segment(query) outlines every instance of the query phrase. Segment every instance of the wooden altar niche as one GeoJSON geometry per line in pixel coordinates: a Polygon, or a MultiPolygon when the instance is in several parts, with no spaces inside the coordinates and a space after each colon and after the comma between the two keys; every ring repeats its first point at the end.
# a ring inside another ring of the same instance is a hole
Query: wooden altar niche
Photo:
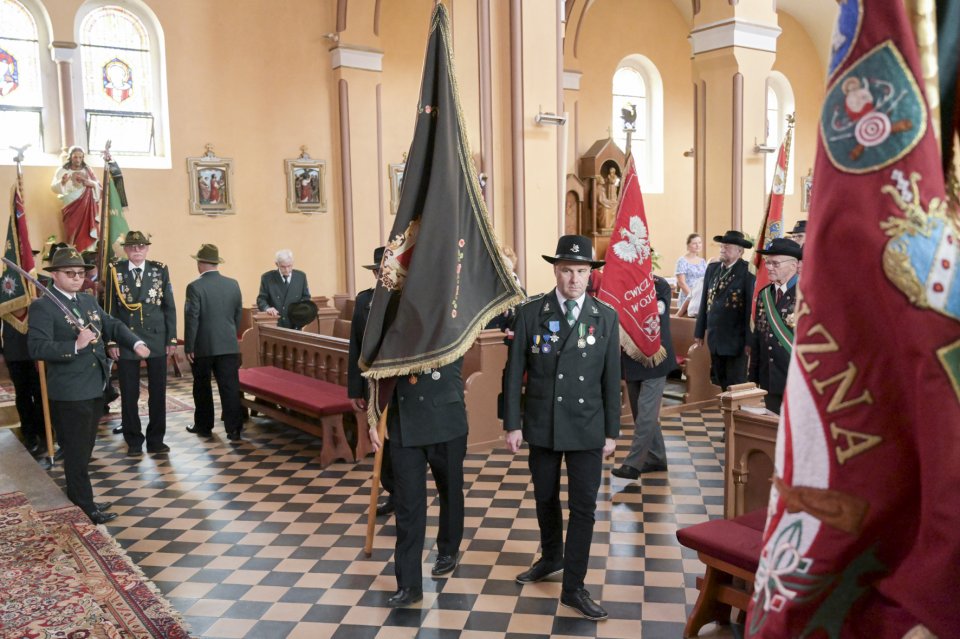
{"type": "Polygon", "coordinates": [[[584,200],[585,205],[582,209],[580,233],[591,237],[597,252],[597,259],[604,259],[616,213],[616,205],[619,195],[619,185],[622,178],[626,158],[624,154],[611,138],[596,141],[579,159],[578,176],[584,183],[587,196],[584,200]],[[612,190],[606,185],[612,168],[616,176],[618,185],[612,190]],[[612,200],[612,210],[602,205],[604,198],[608,203],[612,200]]]}
{"type": "Polygon", "coordinates": [[[573,174],[567,174],[566,181],[564,211],[564,235],[579,234],[583,234],[582,229],[582,219],[584,208],[584,202],[586,190],[585,186],[582,180],[573,174]]]}

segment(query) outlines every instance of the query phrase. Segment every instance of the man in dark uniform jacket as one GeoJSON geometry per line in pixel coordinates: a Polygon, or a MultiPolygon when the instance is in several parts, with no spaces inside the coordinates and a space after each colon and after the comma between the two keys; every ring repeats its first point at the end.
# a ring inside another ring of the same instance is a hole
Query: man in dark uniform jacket
{"type": "MultiPolygon", "coordinates": [[[[357,294],[353,311],[348,358],[348,395],[356,411],[366,412],[369,393],[367,380],[363,378],[359,365],[359,360],[364,332],[374,292],[372,287],[357,294]]],[[[385,516],[394,512],[395,507],[392,495],[394,490],[392,463],[389,446],[386,446],[382,454],[380,480],[383,488],[387,493],[386,499],[378,504],[376,511],[377,516],[385,516]]],[[[372,264],[363,267],[372,271],[376,279],[379,277],[379,268],[385,247],[378,247],[374,252],[372,264]]]]}
{"type": "Polygon", "coordinates": [[[794,317],[799,265],[802,258],[802,247],[795,241],[783,238],[776,238],[767,249],[758,249],[758,253],[765,256],[764,261],[771,283],[762,289],[758,296],[754,320],[754,329],[750,345],[750,380],[766,391],[765,404],[768,410],[779,414],[785,389],[796,321],[794,317]]]}
{"type": "Polygon", "coordinates": [[[140,360],[131,350],[111,344],[111,357],[118,360],[118,375],[121,397],[123,435],[128,447],[128,455],[140,455],[145,440],[148,453],[169,453],[169,448],[164,442],[166,423],[165,405],[166,399],[167,358],[175,352],[177,345],[176,309],[167,266],[160,262],[146,259],[151,242],[141,231],[128,231],[122,245],[128,258],[108,267],[107,310],[132,330],[150,349],[152,356],[147,360],[149,419],[145,438],[142,431],[138,408],[140,393],[140,360]]]}
{"type": "Polygon", "coordinates": [[[239,441],[243,418],[240,400],[239,375],[240,358],[237,331],[241,318],[242,305],[240,288],[236,280],[221,275],[217,267],[225,261],[220,258],[218,248],[212,244],[203,244],[196,255],[190,256],[196,260],[200,276],[187,286],[184,310],[184,350],[193,372],[193,396],[196,407],[193,426],[188,426],[186,431],[205,437],[211,436],[214,424],[214,405],[212,396],[211,373],[216,377],[226,432],[231,441],[239,441]]]}
{"type": "Polygon", "coordinates": [[[715,236],[713,240],[720,243],[720,260],[708,265],[705,274],[700,309],[696,321],[694,335],[696,344],[701,347],[706,336],[711,356],[711,380],[725,391],[730,385],[744,383],[747,378],[747,355],[746,350],[750,337],[750,319],[755,277],[749,270],[748,264],[741,257],[745,249],[754,246],[740,231],[730,230],[722,236],[715,236]]]}
{"type": "Polygon", "coordinates": [[[560,237],[555,256],[542,256],[553,265],[557,286],[551,292],[532,298],[517,308],[504,385],[504,424],[507,446],[516,453],[524,439],[530,445],[529,464],[533,480],[543,556],[515,579],[522,584],[535,583],[563,570],[563,587],[560,602],[591,620],[606,619],[607,612],[591,599],[584,586],[594,525],[597,494],[600,485],[603,458],[612,455],[619,432],[620,400],[619,322],[615,309],[585,293],[591,270],[604,264],[593,260],[591,240],[578,234],[560,237]],[[560,464],[565,457],[567,466],[569,517],[565,548],[560,494],[560,464]]]}
{"type": "Polygon", "coordinates": [[[292,252],[288,249],[282,249],[275,254],[275,262],[277,269],[266,272],[261,277],[260,286],[257,301],[257,306],[260,311],[267,312],[278,318],[277,327],[298,329],[303,327],[294,325],[289,315],[289,306],[294,303],[310,300],[310,293],[308,288],[306,274],[302,271],[293,269],[294,260],[292,252]]]}
{"type": "Polygon", "coordinates": [[[0,340],[2,340],[2,353],[15,390],[16,400],[16,407],[20,421],[21,432],[25,447],[33,454],[38,453],[43,446],[45,438],[40,379],[36,364],[29,354],[28,347],[28,337],[5,320],[0,323],[0,340]]]}
{"type": "Polygon", "coordinates": [[[654,281],[660,325],[660,341],[666,352],[666,357],[659,365],[648,367],[630,357],[625,353],[621,353],[621,366],[623,378],[626,382],[629,399],[635,422],[635,427],[630,450],[622,465],[611,472],[614,476],[627,479],[638,479],[641,473],[667,471],[666,449],[659,419],[661,405],[667,376],[678,367],[671,339],[670,320],[671,288],[666,280],[654,275],[654,281]]]}
{"type": "Polygon", "coordinates": [[[100,524],[114,519],[117,514],[104,512],[111,504],[95,504],[87,467],[95,444],[98,422],[103,410],[103,390],[110,372],[103,342],[114,341],[145,359],[150,353],[148,347],[120,322],[105,313],[92,295],[78,294],[87,267],[77,249],[69,247],[57,250],[47,270],[52,273],[53,285],[50,290],[85,328],[79,332],[52,299],[46,296],[35,301],[30,305],[28,341],[29,354],[33,359],[45,361],[51,417],[61,447],[64,452],[64,467],[68,498],[85,512],[94,523],[100,524]]]}
{"type": "MultiPolygon", "coordinates": [[[[426,482],[426,469],[429,464],[437,488],[440,511],[437,544],[438,553],[431,574],[436,577],[450,573],[456,568],[464,524],[463,463],[465,457],[468,429],[464,398],[462,357],[454,362],[434,370],[398,378],[388,411],[386,444],[392,457],[394,474],[394,502],[396,510],[396,541],[394,562],[398,589],[387,601],[389,607],[405,607],[422,600],[422,554],[425,537],[427,503],[426,482]]],[[[381,445],[375,427],[368,430],[375,451],[381,445]]]]}

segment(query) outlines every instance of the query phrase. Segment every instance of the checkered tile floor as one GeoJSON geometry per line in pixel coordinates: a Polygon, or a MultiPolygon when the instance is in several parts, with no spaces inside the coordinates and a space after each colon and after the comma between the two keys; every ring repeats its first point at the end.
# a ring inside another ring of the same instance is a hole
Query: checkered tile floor
{"type": "MultiPolygon", "coordinates": [[[[107,528],[186,619],[195,635],[205,637],[380,639],[406,637],[531,639],[544,637],[681,638],[684,621],[696,597],[695,580],[704,570],[694,553],[677,546],[675,529],[722,515],[722,418],[717,411],[683,413],[662,418],[670,469],[632,482],[612,477],[606,463],[586,588],[611,613],[608,622],[591,623],[558,605],[559,580],[520,587],[514,580],[538,555],[538,529],[525,449],[514,456],[502,450],[468,455],[465,464],[466,508],[465,534],[460,565],[449,578],[430,579],[439,506],[432,500],[429,511],[423,603],[415,609],[393,610],[382,606],[395,589],[392,560],[394,519],[380,520],[372,558],[363,554],[371,458],[356,464],[339,463],[319,468],[319,440],[259,416],[246,424],[242,443],[229,443],[220,425],[213,439],[197,438],[184,430],[192,421],[192,411],[168,413],[169,455],[128,458],[122,436],[110,433],[119,420],[118,401],[111,421],[102,422],[91,470],[97,500],[113,500],[118,517],[107,528]]],[[[169,394],[191,404],[189,377],[170,381],[169,394]]],[[[632,433],[628,428],[619,441],[618,459],[626,454],[632,433]]],[[[700,636],[730,637],[729,629],[710,626],[700,636]]],[[[59,464],[50,474],[63,485],[59,464]]]]}

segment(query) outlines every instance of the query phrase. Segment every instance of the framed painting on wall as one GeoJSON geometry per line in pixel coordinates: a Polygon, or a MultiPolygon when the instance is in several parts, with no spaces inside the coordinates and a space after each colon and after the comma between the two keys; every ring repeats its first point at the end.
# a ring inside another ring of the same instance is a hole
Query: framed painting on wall
{"type": "Polygon", "coordinates": [[[235,204],[232,177],[234,160],[216,157],[211,144],[207,144],[204,157],[187,157],[187,167],[190,184],[190,213],[197,215],[222,215],[235,213],[235,204]]]}
{"type": "Polygon", "coordinates": [[[327,206],[325,191],[325,175],[326,163],[322,160],[314,160],[307,154],[305,146],[301,146],[301,154],[299,158],[284,160],[286,180],[287,212],[310,214],[327,211],[327,206]]]}

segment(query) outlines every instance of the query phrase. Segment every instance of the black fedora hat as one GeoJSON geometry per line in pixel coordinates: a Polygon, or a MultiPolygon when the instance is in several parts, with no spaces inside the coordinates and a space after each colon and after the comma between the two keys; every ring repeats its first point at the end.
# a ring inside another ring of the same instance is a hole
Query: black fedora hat
{"type": "Polygon", "coordinates": [[[543,259],[552,264],[555,264],[562,261],[571,262],[580,262],[589,264],[593,268],[598,268],[604,265],[606,262],[593,259],[593,247],[591,242],[587,237],[580,235],[564,235],[559,239],[556,250],[556,254],[553,256],[542,255],[543,259]]]}
{"type": "Polygon", "coordinates": [[[218,246],[211,244],[202,244],[196,255],[191,255],[192,258],[199,262],[215,264],[225,263],[223,259],[219,257],[218,246]]]}
{"type": "Polygon", "coordinates": [[[798,220],[795,224],[792,230],[787,234],[789,235],[806,234],[806,228],[807,220],[798,220]]]}
{"type": "Polygon", "coordinates": [[[723,244],[731,244],[740,246],[747,249],[752,248],[753,244],[750,240],[746,239],[742,232],[734,230],[728,230],[723,236],[714,236],[713,241],[723,244]]]}
{"type": "Polygon", "coordinates": [[[94,268],[94,264],[87,264],[84,260],[82,254],[75,248],[70,246],[67,246],[57,249],[45,270],[51,272],[67,268],[78,267],[87,270],[94,268]]]}
{"type": "Polygon", "coordinates": [[[43,258],[44,262],[50,262],[55,254],[60,248],[65,248],[69,246],[66,243],[58,242],[51,245],[48,252],[43,258]]]}
{"type": "Polygon", "coordinates": [[[792,257],[802,261],[802,246],[793,240],[786,238],[774,238],[766,248],[757,249],[757,253],[761,255],[778,255],[792,257]]]}
{"type": "Polygon", "coordinates": [[[368,265],[364,265],[363,268],[371,270],[376,270],[380,268],[380,264],[382,260],[383,254],[385,250],[384,245],[375,249],[373,255],[373,264],[368,265]]]}
{"type": "Polygon", "coordinates": [[[318,309],[316,304],[310,299],[290,304],[287,309],[287,315],[292,325],[298,327],[302,327],[314,321],[318,315],[318,309]]]}

